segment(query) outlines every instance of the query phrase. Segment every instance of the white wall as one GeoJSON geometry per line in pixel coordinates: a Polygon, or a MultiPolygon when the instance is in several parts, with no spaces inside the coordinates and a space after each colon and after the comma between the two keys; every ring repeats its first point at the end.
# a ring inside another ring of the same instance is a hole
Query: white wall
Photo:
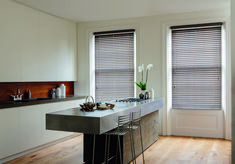
{"type": "MultiPolygon", "coordinates": [[[[229,10],[219,10],[215,11],[193,12],[191,13],[175,14],[155,16],[148,17],[136,18],[117,20],[90,22],[79,23],[78,26],[78,82],[76,90],[80,92],[76,93],[79,95],[87,95],[90,93],[89,82],[89,36],[91,32],[98,31],[112,30],[134,28],[136,29],[137,43],[137,66],[143,63],[146,65],[150,63],[157,65],[157,68],[152,69],[150,73],[149,80],[147,88],[154,88],[156,97],[166,97],[166,86],[167,81],[165,81],[166,72],[165,65],[164,61],[166,52],[166,34],[164,30],[166,24],[177,25],[182,21],[182,24],[205,23],[211,22],[213,20],[217,20],[221,21],[230,19],[230,14],[229,10]]],[[[164,108],[161,112],[162,112],[163,125],[167,127],[167,120],[164,108]]],[[[137,81],[139,81],[140,77],[137,71],[137,81]]],[[[163,134],[167,134],[167,132],[163,130],[163,134]]],[[[166,127],[162,128],[166,130],[166,127]]]]}
{"type": "Polygon", "coordinates": [[[76,80],[76,37],[76,24],[72,22],[40,12],[9,0],[1,0],[0,3],[0,82],[40,81],[69,81],[76,80]]]}
{"type": "Polygon", "coordinates": [[[232,33],[231,38],[231,55],[232,61],[231,59],[232,71],[232,163],[235,163],[235,63],[234,65],[235,61],[235,29],[235,1],[231,0],[231,35],[232,33]]]}

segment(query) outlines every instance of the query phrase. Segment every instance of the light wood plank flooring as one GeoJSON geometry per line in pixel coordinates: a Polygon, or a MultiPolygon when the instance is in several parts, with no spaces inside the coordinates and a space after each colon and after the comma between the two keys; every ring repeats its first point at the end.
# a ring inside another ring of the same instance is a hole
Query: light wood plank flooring
{"type": "MultiPolygon", "coordinates": [[[[145,156],[145,163],[148,164],[231,164],[231,141],[219,139],[215,139],[199,138],[190,137],[160,136],[158,141],[146,150],[144,154],[145,156]]],[[[81,164],[83,156],[83,135],[71,139],[55,145],[49,147],[33,153],[29,154],[6,163],[4,164],[81,164]]],[[[137,160],[137,164],[142,164],[142,156],[139,156],[137,160]]]]}

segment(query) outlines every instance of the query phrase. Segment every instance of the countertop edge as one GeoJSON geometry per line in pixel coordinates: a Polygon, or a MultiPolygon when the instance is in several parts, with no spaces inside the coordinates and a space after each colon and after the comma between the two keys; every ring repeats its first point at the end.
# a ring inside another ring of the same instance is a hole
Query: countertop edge
{"type": "Polygon", "coordinates": [[[72,97],[60,98],[51,99],[41,100],[33,100],[26,102],[14,102],[14,101],[6,103],[7,104],[0,104],[0,110],[3,109],[13,108],[15,107],[30,106],[42,104],[54,103],[61,102],[76,100],[86,99],[85,98],[87,97],[85,96],[70,96],[72,97]]]}
{"type": "Polygon", "coordinates": [[[140,104],[133,106],[129,106],[125,107],[119,106],[120,107],[116,109],[115,108],[113,112],[101,115],[96,115],[101,112],[102,113],[106,111],[97,111],[93,113],[87,112],[82,112],[80,111],[80,107],[76,108],[72,108],[60,111],[46,113],[46,129],[51,130],[67,131],[72,132],[77,132],[91,134],[101,134],[114,128],[117,127],[118,123],[118,115],[122,115],[127,114],[131,112],[137,111],[139,108],[141,111],[141,117],[145,116],[159,110],[160,109],[164,107],[164,99],[162,98],[156,98],[158,99],[151,100],[151,102],[140,104]],[[99,125],[97,128],[97,124],[99,125]]]}

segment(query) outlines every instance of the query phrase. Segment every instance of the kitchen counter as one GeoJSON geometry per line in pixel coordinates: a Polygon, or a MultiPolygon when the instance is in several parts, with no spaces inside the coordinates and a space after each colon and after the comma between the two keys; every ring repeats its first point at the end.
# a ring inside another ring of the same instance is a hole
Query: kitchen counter
{"type": "Polygon", "coordinates": [[[80,99],[80,97],[75,98],[71,97],[66,99],[55,101],[57,100],[48,101],[44,100],[40,100],[40,104],[36,105],[38,103],[28,103],[26,107],[25,103],[23,106],[7,108],[0,109],[0,124],[3,126],[0,126],[0,163],[4,163],[13,157],[17,157],[20,155],[34,151],[45,147],[62,139],[62,141],[65,137],[69,137],[75,133],[59,131],[54,131],[46,130],[46,121],[45,114],[51,112],[60,111],[76,107],[84,103],[85,99],[80,99]]]}
{"type": "Polygon", "coordinates": [[[66,98],[53,98],[55,99],[49,98],[36,98],[28,99],[24,99],[20,101],[0,101],[0,109],[10,108],[24,106],[34,105],[41,104],[50,103],[59,102],[75,100],[85,99],[87,97],[83,96],[66,96],[66,98]]]}
{"type": "MultiPolygon", "coordinates": [[[[105,149],[104,148],[105,135],[102,134],[118,126],[118,116],[126,114],[136,111],[140,109],[141,111],[141,125],[143,133],[143,146],[145,150],[151,145],[158,140],[159,122],[159,109],[163,108],[164,104],[164,98],[160,98],[152,100],[148,100],[141,102],[118,102],[114,101],[108,102],[116,105],[112,110],[96,110],[92,112],[88,112],[82,111],[80,107],[73,108],[61,111],[53,112],[46,114],[46,130],[52,130],[84,133],[83,146],[83,161],[87,164],[91,164],[92,155],[91,153],[93,150],[93,142],[94,136],[96,133],[96,142],[95,159],[95,163],[102,163],[104,158],[105,149]]],[[[121,142],[122,159],[123,163],[128,163],[131,161],[130,142],[129,132],[120,138],[121,142]]],[[[110,158],[116,155],[117,136],[113,135],[110,139],[110,158]]],[[[136,149],[136,154],[140,154],[141,150],[139,132],[139,130],[133,130],[136,149]]],[[[111,158],[114,159],[108,162],[110,163],[115,163],[115,158],[111,158]]]]}
{"type": "Polygon", "coordinates": [[[112,101],[108,103],[115,104],[115,106],[111,111],[110,109],[106,110],[96,110],[91,112],[81,111],[81,107],[79,107],[62,111],[55,112],[46,114],[46,128],[49,130],[57,130],[74,132],[78,132],[90,134],[101,134],[117,127],[118,123],[118,115],[122,115],[141,109],[141,117],[151,113],[162,108],[164,103],[162,98],[160,99],[148,100],[141,102],[131,102],[133,103],[119,102],[112,101]]]}

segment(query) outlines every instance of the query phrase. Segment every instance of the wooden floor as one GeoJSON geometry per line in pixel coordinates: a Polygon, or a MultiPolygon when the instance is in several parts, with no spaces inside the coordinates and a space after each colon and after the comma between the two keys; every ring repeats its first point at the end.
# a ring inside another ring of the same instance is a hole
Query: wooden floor
{"type": "MultiPolygon", "coordinates": [[[[188,137],[160,136],[158,141],[155,143],[144,152],[146,164],[231,164],[231,141],[224,140],[220,139],[212,139],[200,138],[188,137]]],[[[83,135],[76,137],[58,144],[49,147],[41,150],[24,156],[8,162],[4,164],[81,164],[82,162],[83,154],[82,149],[83,151],[83,135]]],[[[139,156],[137,160],[137,164],[142,164],[142,156],[139,156]]]]}

